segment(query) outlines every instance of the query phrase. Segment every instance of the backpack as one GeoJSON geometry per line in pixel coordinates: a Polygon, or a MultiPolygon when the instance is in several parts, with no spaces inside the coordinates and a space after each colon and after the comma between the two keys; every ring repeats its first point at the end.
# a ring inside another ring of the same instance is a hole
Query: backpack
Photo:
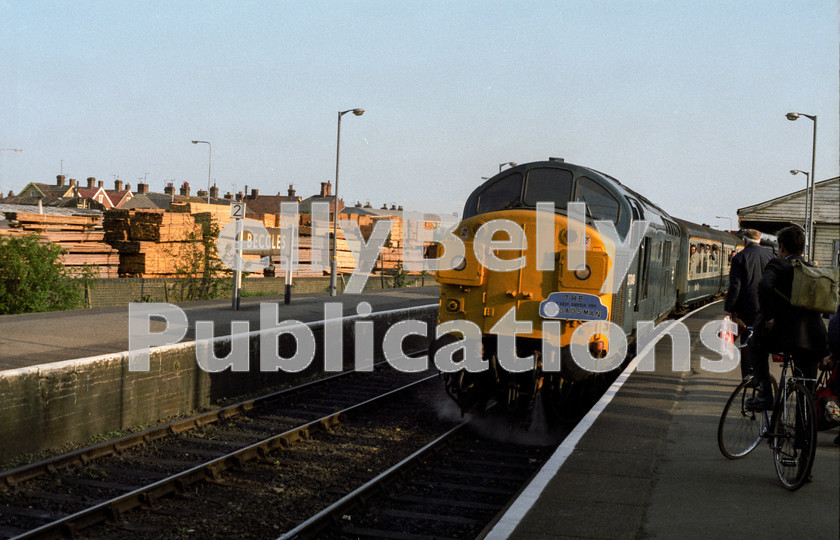
{"type": "Polygon", "coordinates": [[[796,259],[791,261],[794,269],[790,302],[792,306],[823,313],[835,313],[838,303],[838,284],[840,284],[840,267],[826,268],[819,268],[807,265],[800,260],[796,259]]]}

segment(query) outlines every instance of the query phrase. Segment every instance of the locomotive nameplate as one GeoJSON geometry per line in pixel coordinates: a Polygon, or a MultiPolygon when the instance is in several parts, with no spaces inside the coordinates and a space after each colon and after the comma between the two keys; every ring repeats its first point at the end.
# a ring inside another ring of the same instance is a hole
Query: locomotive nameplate
{"type": "Polygon", "coordinates": [[[602,304],[599,296],[585,293],[567,292],[555,292],[550,294],[546,300],[540,303],[539,313],[542,318],[551,319],[574,320],[607,320],[608,308],[602,304]]]}

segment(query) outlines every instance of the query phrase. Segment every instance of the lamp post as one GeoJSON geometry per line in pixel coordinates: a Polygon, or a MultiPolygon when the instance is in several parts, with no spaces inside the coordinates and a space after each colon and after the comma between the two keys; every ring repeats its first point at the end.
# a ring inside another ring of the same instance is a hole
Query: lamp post
{"type": "Polygon", "coordinates": [[[729,229],[731,232],[732,228],[732,224],[733,222],[732,218],[725,216],[715,216],[716,218],[721,219],[725,219],[729,221],[729,229]]]}
{"type": "Polygon", "coordinates": [[[791,121],[795,121],[801,116],[807,117],[813,121],[812,154],[812,164],[809,181],[810,193],[810,200],[808,210],[806,214],[807,223],[807,231],[806,231],[808,250],[808,257],[809,261],[813,261],[813,216],[815,181],[815,174],[814,170],[815,166],[816,139],[817,133],[817,116],[794,112],[786,113],[786,118],[791,121]]]}
{"type": "Polygon", "coordinates": [[[358,108],[338,112],[337,142],[336,157],[336,175],[334,199],[333,214],[333,227],[332,250],[330,284],[330,296],[337,296],[337,247],[336,243],[337,239],[338,203],[339,171],[340,141],[341,119],[343,115],[351,112],[356,116],[360,116],[365,113],[364,109],[358,108]]]}
{"type": "Polygon", "coordinates": [[[200,144],[198,143],[208,144],[209,148],[208,169],[208,180],[207,199],[207,203],[210,203],[211,172],[212,158],[212,146],[210,142],[206,141],[192,140],[191,142],[194,144],[200,144]]]}
{"type": "Polygon", "coordinates": [[[514,167],[518,164],[515,162],[507,162],[499,164],[499,172],[501,172],[503,167],[503,166],[508,165],[512,167],[514,167]]]}
{"type": "MultiPolygon", "coordinates": [[[[808,229],[808,221],[807,223],[808,216],[808,206],[809,202],[808,197],[809,180],[810,176],[809,173],[804,171],[798,170],[791,170],[790,175],[803,174],[806,176],[805,197],[805,216],[804,214],[805,223],[804,221],[806,232],[808,229]]],[[[807,246],[810,247],[810,241],[807,246]]]]}

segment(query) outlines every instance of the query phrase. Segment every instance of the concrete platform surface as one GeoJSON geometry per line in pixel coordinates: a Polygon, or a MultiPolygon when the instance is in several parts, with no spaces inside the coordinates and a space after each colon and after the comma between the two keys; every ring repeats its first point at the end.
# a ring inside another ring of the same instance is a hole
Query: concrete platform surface
{"type": "Polygon", "coordinates": [[[633,372],[585,432],[563,445],[488,537],[492,538],[535,539],[595,538],[604,539],[675,538],[840,538],[840,447],[833,445],[838,429],[820,432],[812,482],[793,492],[784,489],[777,479],[770,447],[764,442],[741,460],[728,460],[720,453],[717,443],[718,420],[727,399],[739,381],[739,369],[724,374],[700,370],[700,355],[719,360],[720,356],[701,345],[698,332],[705,322],[723,318],[722,303],[714,303],[683,321],[690,330],[692,351],[690,372],[672,372],[670,364],[670,339],[664,338],[656,348],[657,366],[655,372],[633,372]]]}
{"type": "MultiPolygon", "coordinates": [[[[128,349],[128,306],[117,308],[107,308],[0,316],[0,370],[4,370],[123,351],[128,349]]],[[[354,295],[340,295],[332,298],[323,293],[293,296],[290,305],[284,305],[282,296],[266,296],[242,298],[238,312],[232,309],[230,299],[183,303],[178,306],[187,314],[190,328],[183,340],[194,340],[194,321],[215,321],[215,335],[228,335],[231,321],[249,321],[251,330],[259,329],[260,303],[267,302],[279,303],[279,315],[281,319],[292,319],[308,322],[323,319],[325,302],[342,302],[344,315],[355,315],[358,303],[364,301],[370,304],[374,312],[437,303],[440,291],[436,285],[426,287],[380,290],[354,295]]]]}

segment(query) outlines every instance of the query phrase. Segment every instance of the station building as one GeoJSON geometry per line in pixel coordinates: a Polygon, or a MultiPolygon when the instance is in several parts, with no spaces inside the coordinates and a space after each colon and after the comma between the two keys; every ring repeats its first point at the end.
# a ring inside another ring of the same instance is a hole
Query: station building
{"type": "MultiPolygon", "coordinates": [[[[813,208],[814,218],[814,260],[820,267],[840,266],[840,176],[814,183],[815,194],[813,208]]],[[[805,228],[806,220],[807,189],[803,189],[779,197],[737,210],[740,228],[753,228],[768,234],[775,234],[781,229],[790,225],[796,225],[805,228]]]]}

